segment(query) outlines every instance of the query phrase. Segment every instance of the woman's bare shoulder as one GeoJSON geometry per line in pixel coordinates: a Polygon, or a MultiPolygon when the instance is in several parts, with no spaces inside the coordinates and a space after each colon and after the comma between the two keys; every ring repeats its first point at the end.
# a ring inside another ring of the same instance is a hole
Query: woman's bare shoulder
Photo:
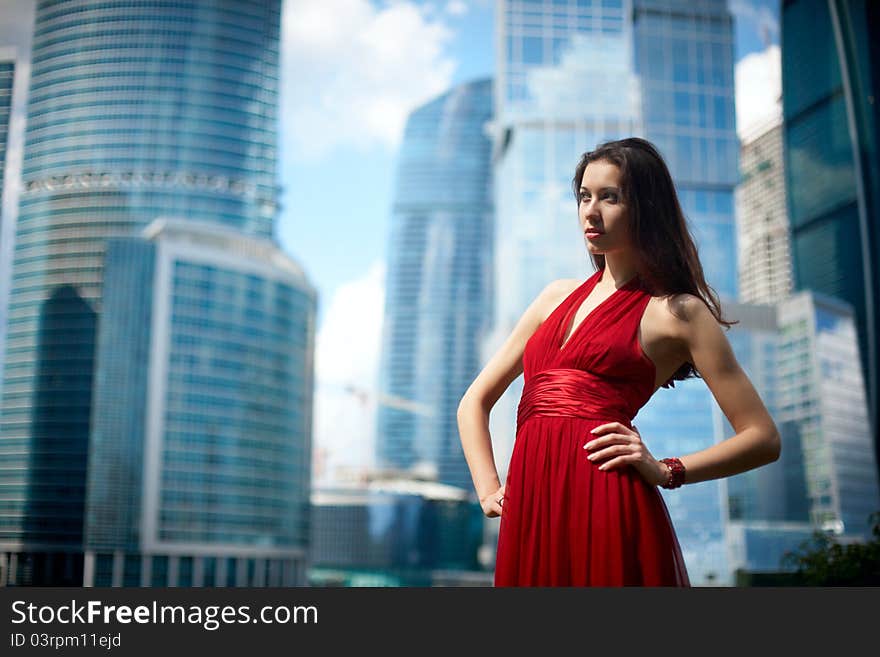
{"type": "Polygon", "coordinates": [[[542,321],[547,319],[552,312],[556,308],[576,289],[585,281],[577,279],[562,278],[551,281],[544,289],[541,295],[543,301],[542,310],[542,321]]]}
{"type": "Polygon", "coordinates": [[[566,296],[572,292],[578,287],[584,283],[584,280],[573,278],[563,278],[561,279],[557,279],[551,282],[548,287],[552,287],[557,293],[566,296]]]}
{"type": "Polygon", "coordinates": [[[705,313],[711,313],[704,300],[698,296],[690,293],[680,293],[669,295],[652,297],[651,303],[653,323],[657,332],[669,338],[684,338],[695,319],[701,318],[705,313]]]}

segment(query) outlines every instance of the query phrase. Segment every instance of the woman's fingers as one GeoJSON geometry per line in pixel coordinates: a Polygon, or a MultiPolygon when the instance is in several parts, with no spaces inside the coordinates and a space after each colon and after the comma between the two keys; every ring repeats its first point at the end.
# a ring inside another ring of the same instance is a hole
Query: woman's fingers
{"type": "Polygon", "coordinates": [[[607,470],[613,467],[630,463],[634,461],[633,455],[627,454],[628,455],[619,456],[608,461],[599,466],[598,470],[607,470]]]}
{"type": "Polygon", "coordinates": [[[629,430],[625,425],[619,422],[610,422],[593,428],[590,432],[594,434],[598,434],[604,431],[612,430],[617,431],[624,431],[624,432],[629,430]]]}
{"type": "Polygon", "coordinates": [[[599,438],[595,438],[586,443],[583,447],[585,449],[596,449],[610,444],[625,443],[631,443],[639,437],[631,434],[612,433],[603,436],[599,438]]]}
{"type": "Polygon", "coordinates": [[[502,514],[505,491],[505,485],[501,485],[496,492],[482,499],[482,504],[485,515],[490,518],[499,516],[502,514]]]}
{"type": "Polygon", "coordinates": [[[591,433],[591,439],[582,448],[592,451],[587,458],[595,464],[601,463],[597,469],[604,471],[627,465],[631,465],[637,469],[647,481],[656,480],[656,467],[653,463],[653,458],[641,439],[640,434],[634,424],[631,429],[620,423],[615,422],[596,427],[591,433]],[[596,438],[592,438],[597,433],[602,431],[615,431],[596,438]]]}
{"type": "Polygon", "coordinates": [[[597,462],[612,456],[635,453],[636,446],[631,443],[625,444],[616,444],[591,453],[587,458],[593,462],[597,462]]]}

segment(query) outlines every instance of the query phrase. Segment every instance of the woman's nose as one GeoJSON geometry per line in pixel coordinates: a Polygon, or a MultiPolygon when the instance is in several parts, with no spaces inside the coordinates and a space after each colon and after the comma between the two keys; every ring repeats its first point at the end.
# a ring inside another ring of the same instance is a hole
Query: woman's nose
{"type": "Polygon", "coordinates": [[[584,204],[584,214],[588,217],[597,215],[597,206],[595,201],[590,201],[584,204]]]}

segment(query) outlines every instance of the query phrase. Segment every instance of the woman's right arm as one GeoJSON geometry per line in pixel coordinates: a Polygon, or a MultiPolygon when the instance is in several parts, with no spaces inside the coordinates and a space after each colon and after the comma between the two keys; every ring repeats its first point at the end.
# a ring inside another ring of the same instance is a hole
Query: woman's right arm
{"type": "Polygon", "coordinates": [[[486,515],[493,518],[501,514],[501,507],[497,500],[503,493],[496,468],[489,430],[489,413],[494,405],[508,387],[523,371],[522,359],[526,343],[560,299],[561,295],[570,290],[571,282],[565,278],[549,283],[526,310],[507,339],[468,388],[458,406],[457,417],[461,443],[477,494],[486,515]]]}

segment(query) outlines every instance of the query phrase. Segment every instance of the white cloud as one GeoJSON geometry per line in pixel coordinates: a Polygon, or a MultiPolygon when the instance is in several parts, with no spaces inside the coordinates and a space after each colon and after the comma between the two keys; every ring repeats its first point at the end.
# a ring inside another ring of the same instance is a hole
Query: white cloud
{"type": "Polygon", "coordinates": [[[318,157],[341,145],[365,148],[378,143],[393,147],[399,143],[407,115],[417,106],[450,88],[455,63],[443,50],[453,34],[441,20],[431,18],[412,2],[395,2],[378,9],[367,0],[337,0],[331,5],[321,0],[286,0],[283,21],[281,113],[288,157],[318,157]]]}
{"type": "Polygon", "coordinates": [[[737,133],[741,139],[756,128],[781,118],[781,54],[779,46],[772,45],[762,52],[749,54],[736,64],[735,75],[735,94],[737,133]]]}
{"type": "Polygon", "coordinates": [[[449,14],[455,16],[459,16],[463,15],[467,13],[469,8],[466,3],[461,0],[452,0],[446,4],[445,11],[449,14]]]}
{"type": "Polygon", "coordinates": [[[340,286],[334,292],[316,339],[315,369],[316,373],[313,452],[315,483],[326,483],[343,478],[345,472],[362,472],[372,466],[375,441],[376,407],[375,403],[385,294],[385,263],[377,259],[363,277],[340,286]]]}

